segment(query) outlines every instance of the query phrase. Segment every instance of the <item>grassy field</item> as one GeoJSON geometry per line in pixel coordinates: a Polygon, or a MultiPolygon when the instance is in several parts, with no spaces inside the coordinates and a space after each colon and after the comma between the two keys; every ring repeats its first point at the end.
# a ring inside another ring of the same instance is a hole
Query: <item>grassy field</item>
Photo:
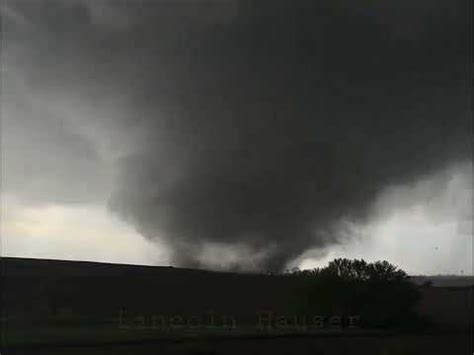
{"type": "Polygon", "coordinates": [[[113,355],[132,355],[150,354],[165,355],[169,354],[210,355],[233,354],[257,355],[264,354],[287,355],[291,354],[306,355],[338,355],[353,354],[394,355],[450,354],[457,355],[471,355],[469,335],[422,335],[346,336],[315,335],[295,336],[265,337],[230,337],[183,339],[179,340],[141,341],[125,343],[86,345],[40,346],[16,348],[11,348],[6,354],[13,355],[27,355],[32,354],[39,355],[63,355],[67,354],[76,355],[113,355]]]}
{"type": "Polygon", "coordinates": [[[473,354],[469,334],[472,294],[470,287],[419,287],[421,299],[418,305],[418,312],[432,321],[429,329],[417,329],[413,334],[377,331],[361,328],[328,329],[326,324],[323,329],[300,330],[286,329],[258,330],[259,312],[273,310],[275,326],[278,315],[295,315],[295,296],[301,289],[297,279],[272,275],[237,274],[162,267],[149,267],[73,262],[2,258],[2,286],[6,286],[2,295],[2,354],[49,354],[53,355],[84,354],[267,354],[381,354],[385,355],[434,354],[473,354]],[[208,328],[211,309],[215,317],[235,316],[237,327],[230,330],[219,327],[208,328]],[[195,316],[202,316],[202,328],[173,329],[171,319],[177,315],[189,321],[195,316]],[[148,329],[135,322],[137,317],[144,316],[148,325],[154,315],[164,316],[168,322],[164,330],[148,329]],[[124,330],[119,321],[122,308],[127,311],[127,325],[134,324],[124,330]]]}

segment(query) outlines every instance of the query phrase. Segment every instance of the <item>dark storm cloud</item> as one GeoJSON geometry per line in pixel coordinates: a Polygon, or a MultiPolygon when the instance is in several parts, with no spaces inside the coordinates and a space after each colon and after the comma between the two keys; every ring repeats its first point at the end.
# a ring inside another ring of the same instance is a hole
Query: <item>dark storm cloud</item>
{"type": "MultiPolygon", "coordinates": [[[[46,1],[40,5],[16,1],[11,12],[37,27],[35,50],[31,52],[35,70],[28,71],[31,83],[51,92],[68,91],[94,106],[119,96],[128,114],[106,120],[109,127],[120,127],[120,132],[138,132],[139,139],[128,139],[128,133],[116,136],[115,145],[131,147],[117,163],[120,176],[110,203],[112,209],[134,224],[147,238],[164,238],[175,251],[175,263],[193,265],[201,263],[199,252],[205,245],[244,245],[255,251],[269,250],[259,266],[278,269],[307,249],[338,242],[345,222],[364,222],[377,194],[390,185],[408,183],[454,163],[469,160],[467,75],[469,36],[469,1],[436,2],[423,0],[374,2],[324,1],[228,1],[99,1],[46,1]]],[[[25,40],[17,28],[18,41],[25,40]]]]}

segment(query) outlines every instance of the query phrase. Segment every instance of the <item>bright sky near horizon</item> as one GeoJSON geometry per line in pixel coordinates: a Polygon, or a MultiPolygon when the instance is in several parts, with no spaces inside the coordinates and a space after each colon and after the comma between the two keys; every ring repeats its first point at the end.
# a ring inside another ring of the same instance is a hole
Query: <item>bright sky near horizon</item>
{"type": "MultiPolygon", "coordinates": [[[[404,193],[406,200],[404,207],[389,211],[369,225],[353,229],[356,236],[345,243],[315,251],[315,257],[310,251],[293,264],[303,269],[323,266],[336,257],[361,258],[369,261],[387,260],[412,274],[457,274],[472,275],[472,220],[461,214],[469,210],[469,184],[468,176],[465,171],[453,176],[450,182],[433,197],[416,202],[410,201],[410,194],[423,189],[425,182],[413,190],[405,188],[395,194],[387,194],[381,199],[380,204],[404,193]]],[[[5,197],[3,201],[2,236],[2,255],[9,256],[54,259],[79,260],[146,265],[170,265],[170,260],[166,245],[147,240],[128,225],[109,212],[104,205],[96,204],[91,205],[85,204],[68,205],[54,204],[43,206],[26,206],[12,198],[5,197]]],[[[226,267],[217,261],[213,266],[217,268],[226,267]]]]}

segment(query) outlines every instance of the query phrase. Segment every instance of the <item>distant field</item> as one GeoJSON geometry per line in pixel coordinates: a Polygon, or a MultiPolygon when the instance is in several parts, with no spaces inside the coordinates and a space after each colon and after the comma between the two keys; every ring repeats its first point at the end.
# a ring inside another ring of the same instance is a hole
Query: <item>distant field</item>
{"type": "Polygon", "coordinates": [[[449,275],[440,275],[430,276],[420,275],[419,275],[409,277],[416,284],[421,285],[427,282],[431,282],[433,287],[459,287],[474,286],[474,276],[449,275]]]}

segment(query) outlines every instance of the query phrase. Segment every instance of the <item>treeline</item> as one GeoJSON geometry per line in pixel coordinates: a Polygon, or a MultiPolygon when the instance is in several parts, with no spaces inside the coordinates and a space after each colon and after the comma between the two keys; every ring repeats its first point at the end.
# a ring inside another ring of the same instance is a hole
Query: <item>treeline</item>
{"type": "Polygon", "coordinates": [[[327,267],[308,270],[293,270],[286,273],[286,277],[297,279],[299,286],[295,292],[294,307],[297,312],[305,314],[317,314],[329,317],[333,315],[349,316],[360,315],[360,326],[368,328],[387,328],[408,329],[419,328],[427,325],[427,321],[418,315],[416,311],[416,305],[420,298],[418,287],[409,281],[409,277],[404,271],[385,261],[378,261],[370,264],[363,260],[335,259],[327,267]]]}

